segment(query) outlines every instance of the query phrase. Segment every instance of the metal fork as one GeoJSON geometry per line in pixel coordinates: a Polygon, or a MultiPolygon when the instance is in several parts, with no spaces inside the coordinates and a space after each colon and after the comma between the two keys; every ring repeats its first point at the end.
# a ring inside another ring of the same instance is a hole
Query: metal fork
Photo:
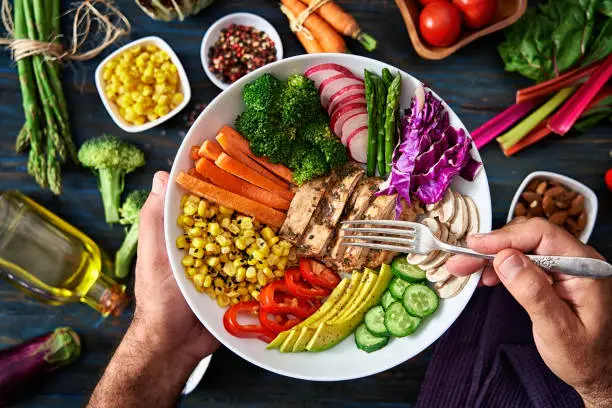
{"type": "MultiPolygon", "coordinates": [[[[495,255],[478,253],[468,248],[448,244],[437,239],[427,226],[418,223],[403,221],[381,220],[357,220],[353,221],[343,221],[342,225],[368,225],[368,227],[344,227],[340,230],[345,233],[341,237],[341,246],[354,246],[398,252],[426,255],[435,250],[439,250],[456,254],[461,254],[490,260],[494,259],[495,255]],[[385,235],[366,235],[372,233],[385,235]]],[[[607,278],[612,277],[612,265],[598,259],[557,256],[525,255],[547,272],[556,272],[574,276],[597,278],[607,278]]]]}

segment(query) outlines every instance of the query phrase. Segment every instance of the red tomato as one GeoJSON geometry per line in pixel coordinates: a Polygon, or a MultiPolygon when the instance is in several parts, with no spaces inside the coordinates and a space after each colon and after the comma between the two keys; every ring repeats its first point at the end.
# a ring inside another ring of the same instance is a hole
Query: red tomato
{"type": "Polygon", "coordinates": [[[418,0],[421,5],[426,6],[426,5],[434,2],[445,1],[443,2],[447,2],[450,0],[418,0]]]}
{"type": "Polygon", "coordinates": [[[471,28],[479,28],[489,24],[492,20],[497,10],[497,0],[453,0],[452,4],[461,12],[465,25],[471,28]]]}
{"type": "Polygon", "coordinates": [[[331,269],[327,267],[323,264],[315,260],[306,258],[302,258],[299,263],[300,271],[302,278],[312,285],[330,289],[334,288],[340,283],[341,279],[339,275],[331,269]]]}
{"type": "Polygon", "coordinates": [[[285,271],[285,282],[288,289],[295,296],[306,299],[310,299],[323,298],[327,296],[332,292],[329,289],[313,286],[302,280],[299,268],[290,268],[285,271]]]}
{"type": "Polygon", "coordinates": [[[609,190],[612,191],[612,168],[606,172],[605,179],[606,184],[609,190]]]}
{"type": "Polygon", "coordinates": [[[441,47],[446,47],[455,43],[460,35],[461,29],[461,14],[458,9],[451,4],[446,2],[433,2],[424,7],[420,15],[420,32],[426,42],[434,46],[441,47]]]}
{"type": "Polygon", "coordinates": [[[260,306],[259,302],[255,301],[251,301],[247,302],[240,302],[227,309],[223,318],[224,327],[229,333],[236,337],[245,338],[258,338],[268,343],[272,341],[276,336],[276,334],[261,324],[248,324],[244,325],[238,322],[238,315],[241,314],[250,315],[259,318],[260,306]]]}

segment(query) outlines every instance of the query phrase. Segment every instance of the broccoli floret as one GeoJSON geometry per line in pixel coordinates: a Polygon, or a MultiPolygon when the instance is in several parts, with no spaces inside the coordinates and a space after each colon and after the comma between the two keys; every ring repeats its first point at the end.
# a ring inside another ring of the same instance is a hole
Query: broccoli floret
{"type": "Polygon", "coordinates": [[[244,87],[243,92],[243,99],[248,108],[269,113],[277,111],[277,102],[282,91],[285,86],[283,82],[269,73],[266,73],[244,87]]]}
{"type": "Polygon", "coordinates": [[[328,120],[326,119],[306,124],[300,129],[299,136],[310,143],[321,151],[324,155],[327,162],[332,169],[347,162],[348,158],[346,148],[336,136],[332,132],[328,124],[328,120]]]}
{"type": "Polygon", "coordinates": [[[299,162],[295,160],[294,164],[298,164],[298,167],[294,168],[293,175],[293,180],[299,185],[316,177],[326,174],[330,171],[329,165],[328,165],[322,152],[315,148],[311,148],[311,149],[303,151],[303,153],[297,153],[299,156],[299,162]]]}
{"type": "Polygon", "coordinates": [[[293,74],[287,80],[287,85],[283,90],[279,102],[279,108],[283,123],[287,126],[299,127],[317,118],[321,111],[321,106],[318,92],[313,81],[300,74],[293,74]]]}
{"type": "Polygon", "coordinates": [[[137,190],[131,192],[127,197],[119,211],[121,215],[119,222],[123,225],[130,225],[125,237],[120,247],[115,256],[115,274],[117,278],[125,278],[129,273],[132,261],[136,253],[137,248],[139,225],[139,214],[149,194],[147,190],[137,190]]]}
{"type": "Polygon", "coordinates": [[[110,224],[119,222],[119,214],[120,198],[124,188],[124,176],[137,168],[145,165],[144,153],[136,146],[121,140],[114,136],[104,135],[86,141],[81,147],[78,153],[78,158],[82,165],[91,169],[98,175],[98,187],[101,193],[105,214],[106,222],[110,224]]]}
{"type": "Polygon", "coordinates": [[[255,155],[268,157],[274,163],[281,163],[285,161],[289,154],[292,142],[295,137],[296,130],[285,126],[281,123],[279,118],[262,111],[248,109],[238,116],[235,122],[236,129],[249,141],[251,150],[255,155]]]}

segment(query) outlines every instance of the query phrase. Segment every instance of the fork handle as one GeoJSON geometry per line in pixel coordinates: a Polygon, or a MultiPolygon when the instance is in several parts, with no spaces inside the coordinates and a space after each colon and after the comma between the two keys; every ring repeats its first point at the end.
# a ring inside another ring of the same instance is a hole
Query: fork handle
{"type": "MultiPolygon", "coordinates": [[[[531,255],[525,255],[537,265],[548,272],[555,272],[575,276],[595,278],[608,278],[612,277],[612,265],[606,262],[597,259],[559,256],[531,255]]],[[[485,259],[492,261],[496,255],[485,254],[479,253],[468,248],[454,246],[442,243],[441,248],[446,251],[458,254],[462,254],[485,259]]]]}

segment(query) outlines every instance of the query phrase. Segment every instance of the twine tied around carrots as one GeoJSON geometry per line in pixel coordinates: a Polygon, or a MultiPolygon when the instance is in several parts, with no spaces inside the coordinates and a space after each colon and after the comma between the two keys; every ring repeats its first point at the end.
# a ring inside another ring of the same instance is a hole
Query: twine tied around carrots
{"type": "Polygon", "coordinates": [[[316,10],[333,0],[315,0],[303,11],[297,16],[295,16],[283,5],[280,6],[281,11],[286,15],[289,20],[290,24],[290,28],[293,33],[297,32],[302,31],[309,40],[315,39],[312,34],[303,24],[307,20],[309,16],[316,12],[316,10]]]}
{"type": "Polygon", "coordinates": [[[2,24],[8,34],[8,38],[0,38],[0,45],[6,45],[11,50],[14,62],[35,55],[41,55],[53,60],[62,60],[85,61],[95,57],[112,44],[120,37],[127,34],[131,31],[131,25],[128,19],[109,0],[84,0],[66,14],[74,14],[72,26],[72,33],[70,47],[66,49],[61,44],[57,33],[47,41],[39,41],[34,39],[14,38],[14,25],[11,7],[9,0],[2,0],[0,12],[2,24]],[[89,48],[85,48],[85,42],[92,36],[97,35],[103,33],[102,38],[89,48]],[[93,29],[97,25],[99,29],[93,29]]]}

